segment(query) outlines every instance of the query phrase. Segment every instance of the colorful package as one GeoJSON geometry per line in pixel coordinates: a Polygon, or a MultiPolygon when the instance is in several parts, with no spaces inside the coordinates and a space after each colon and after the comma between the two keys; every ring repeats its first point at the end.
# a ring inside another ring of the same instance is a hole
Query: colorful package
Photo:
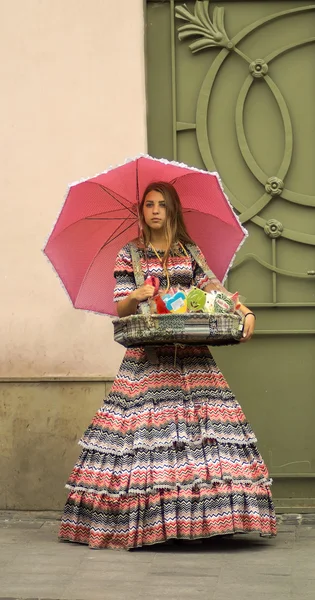
{"type": "Polygon", "coordinates": [[[162,298],[169,312],[176,313],[187,313],[187,302],[186,295],[183,291],[179,291],[172,295],[170,294],[163,295],[162,298]]]}

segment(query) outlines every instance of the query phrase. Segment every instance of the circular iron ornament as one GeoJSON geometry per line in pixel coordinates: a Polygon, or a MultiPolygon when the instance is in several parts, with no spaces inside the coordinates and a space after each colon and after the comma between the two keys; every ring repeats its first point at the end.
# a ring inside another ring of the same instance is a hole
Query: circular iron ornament
{"type": "Polygon", "coordinates": [[[284,183],[280,178],[276,177],[270,177],[267,181],[265,187],[266,192],[272,196],[280,196],[284,188],[284,183]]]}
{"type": "MultiPolygon", "coordinates": [[[[219,71],[225,61],[231,53],[230,45],[234,48],[236,53],[246,59],[249,65],[254,62],[257,70],[258,63],[261,67],[261,71],[265,70],[264,65],[268,66],[276,58],[294,48],[315,42],[315,37],[292,44],[275,51],[263,60],[252,61],[237,49],[238,43],[267,23],[271,23],[287,15],[306,13],[314,11],[315,6],[311,5],[280,11],[275,14],[259,19],[254,23],[247,26],[230,40],[224,29],[224,41],[217,43],[222,49],[213,61],[207,74],[201,86],[197,102],[196,117],[196,136],[200,153],[207,170],[214,171],[218,170],[213,157],[208,134],[207,122],[210,99],[215,81],[219,71]]],[[[265,194],[250,209],[245,207],[225,184],[225,189],[234,207],[240,214],[241,223],[250,220],[263,229],[267,221],[259,213],[266,206],[273,196],[279,195],[281,185],[274,185],[271,189],[273,193],[267,193],[265,186],[269,184],[268,175],[262,171],[251,155],[251,162],[254,167],[253,174],[263,186],[265,194]]],[[[263,79],[268,85],[278,104],[285,129],[287,147],[277,177],[282,183],[291,163],[292,130],[288,109],[280,92],[268,73],[263,74],[263,79]]],[[[314,206],[314,197],[292,191],[283,186],[281,195],[283,199],[306,206],[314,206]]],[[[283,237],[290,240],[315,246],[315,235],[284,228],[283,237]]],[[[194,48],[190,47],[194,53],[203,48],[194,42],[194,48]]],[[[209,47],[215,44],[204,41],[205,47],[209,47]]],[[[249,79],[254,80],[253,74],[249,73],[249,79]]],[[[186,36],[191,36],[192,32],[187,31],[186,36]]],[[[245,92],[251,86],[247,83],[245,92]]],[[[238,125],[242,128],[242,122],[238,125]]]]}
{"type": "Polygon", "coordinates": [[[251,75],[255,78],[263,78],[268,72],[268,66],[266,62],[262,59],[256,59],[256,60],[250,63],[249,68],[251,75]]]}
{"type": "Polygon", "coordinates": [[[268,237],[273,238],[277,238],[281,237],[284,228],[281,222],[275,219],[271,219],[266,222],[264,229],[264,231],[268,237]]]}

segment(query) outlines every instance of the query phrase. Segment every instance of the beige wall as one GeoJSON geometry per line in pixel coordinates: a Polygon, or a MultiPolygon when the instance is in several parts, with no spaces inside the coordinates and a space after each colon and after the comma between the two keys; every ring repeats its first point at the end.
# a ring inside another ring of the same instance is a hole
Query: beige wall
{"type": "Polygon", "coordinates": [[[101,404],[102,398],[110,391],[111,381],[73,381],[68,378],[64,381],[12,382],[8,383],[0,382],[0,510],[61,510],[68,493],[64,486],[82,448],[76,444],[101,404]]]}
{"type": "Polygon", "coordinates": [[[0,155],[1,171],[0,272],[1,292],[0,325],[0,377],[63,376],[111,376],[115,374],[122,356],[122,349],[113,342],[110,319],[74,309],[55,274],[41,251],[61,206],[68,183],[94,174],[133,155],[146,150],[145,100],[143,36],[143,0],[2,0],[0,4],[0,77],[2,90],[0,98],[1,140],[0,155]]]}

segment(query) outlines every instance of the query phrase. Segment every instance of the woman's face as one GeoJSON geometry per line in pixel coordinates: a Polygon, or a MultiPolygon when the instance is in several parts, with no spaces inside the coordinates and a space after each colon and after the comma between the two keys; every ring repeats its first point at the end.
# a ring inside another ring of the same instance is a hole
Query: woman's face
{"type": "Polygon", "coordinates": [[[150,229],[156,230],[160,230],[164,228],[166,221],[166,205],[164,197],[160,192],[153,190],[146,195],[145,200],[143,206],[143,214],[144,220],[147,225],[150,229]]]}

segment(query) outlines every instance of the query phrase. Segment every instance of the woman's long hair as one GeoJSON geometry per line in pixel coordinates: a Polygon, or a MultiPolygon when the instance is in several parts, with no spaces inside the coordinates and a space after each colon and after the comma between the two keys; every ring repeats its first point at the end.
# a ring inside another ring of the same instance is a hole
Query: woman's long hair
{"type": "Polygon", "coordinates": [[[145,190],[139,207],[139,214],[140,228],[143,239],[143,242],[146,247],[149,244],[151,235],[150,229],[144,220],[143,209],[146,198],[149,192],[154,191],[160,192],[163,196],[166,206],[166,211],[165,234],[167,244],[167,248],[164,257],[163,264],[166,265],[172,247],[176,242],[180,242],[184,245],[186,243],[194,243],[187,231],[184,221],[182,208],[179,196],[173,185],[167,182],[160,181],[150,183],[145,190]]]}

